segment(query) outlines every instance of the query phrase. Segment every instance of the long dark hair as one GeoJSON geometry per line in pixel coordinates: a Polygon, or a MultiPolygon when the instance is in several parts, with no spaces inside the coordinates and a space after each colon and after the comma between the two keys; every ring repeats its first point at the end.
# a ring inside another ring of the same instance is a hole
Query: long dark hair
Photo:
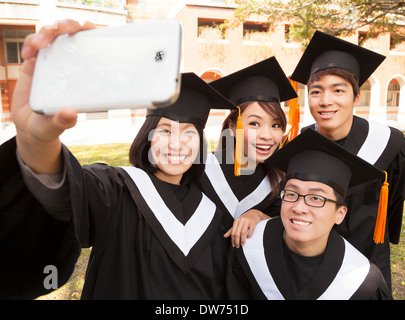
{"type": "MultiPolygon", "coordinates": [[[[148,116],[139,131],[131,145],[129,153],[129,160],[131,164],[153,175],[159,169],[150,163],[149,158],[149,151],[151,147],[150,134],[157,126],[161,118],[160,116],[148,116]]],[[[187,172],[184,173],[180,183],[184,185],[200,179],[205,169],[204,164],[205,165],[207,145],[203,132],[203,128],[195,125],[196,128],[200,136],[200,146],[198,154],[194,162],[187,172]]]]}
{"type": "MultiPolygon", "coordinates": [[[[252,104],[255,102],[259,104],[260,107],[277,121],[278,121],[284,133],[286,130],[287,124],[287,120],[284,112],[279,103],[275,102],[250,101],[240,104],[239,107],[241,110],[241,114],[252,104]]],[[[234,152],[235,140],[232,144],[226,145],[229,138],[227,134],[229,127],[229,120],[236,126],[237,119],[239,112],[238,110],[232,110],[224,121],[222,127],[221,133],[221,137],[216,151],[224,151],[229,154],[234,152]]],[[[264,167],[270,182],[273,191],[272,198],[278,196],[280,192],[280,182],[284,176],[284,173],[278,169],[273,167],[266,163],[260,164],[264,167]]]]}

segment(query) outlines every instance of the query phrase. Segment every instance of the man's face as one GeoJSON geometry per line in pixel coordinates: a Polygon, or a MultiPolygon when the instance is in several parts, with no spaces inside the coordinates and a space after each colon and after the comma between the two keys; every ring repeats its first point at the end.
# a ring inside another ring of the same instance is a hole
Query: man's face
{"type": "Polygon", "coordinates": [[[347,136],[352,125],[353,119],[353,108],[358,105],[360,101],[360,94],[354,99],[353,89],[350,83],[341,77],[334,75],[325,75],[318,81],[312,82],[308,89],[308,100],[310,111],[319,128],[320,133],[333,140],[338,140],[347,136]]]}
{"type": "MultiPolygon", "coordinates": [[[[337,208],[336,204],[328,201],[320,208],[308,206],[305,202],[303,197],[299,197],[299,199],[294,203],[282,201],[281,212],[281,217],[285,230],[285,240],[288,247],[293,251],[302,255],[311,256],[319,254],[325,250],[330,231],[335,224],[340,224],[343,220],[347,210],[346,206],[341,206],[337,208]]],[[[332,188],[325,184],[319,182],[307,181],[303,181],[296,179],[291,179],[286,182],[285,190],[295,192],[301,195],[306,195],[308,194],[321,196],[333,200],[337,200],[332,188]]]]}

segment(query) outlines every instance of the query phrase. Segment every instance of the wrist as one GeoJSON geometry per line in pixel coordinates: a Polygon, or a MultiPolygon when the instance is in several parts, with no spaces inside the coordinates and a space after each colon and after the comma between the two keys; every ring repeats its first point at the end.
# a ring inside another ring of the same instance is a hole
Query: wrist
{"type": "Polygon", "coordinates": [[[62,172],[63,164],[62,155],[61,150],[62,146],[59,138],[51,141],[45,141],[39,140],[34,137],[27,137],[23,135],[17,134],[16,138],[17,146],[17,152],[26,165],[30,167],[32,171],[38,174],[54,174],[62,172]]]}

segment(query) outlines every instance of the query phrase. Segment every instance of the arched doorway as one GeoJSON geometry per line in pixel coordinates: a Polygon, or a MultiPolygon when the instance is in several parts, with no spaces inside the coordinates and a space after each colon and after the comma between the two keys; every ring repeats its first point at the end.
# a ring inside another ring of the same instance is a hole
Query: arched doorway
{"type": "Polygon", "coordinates": [[[214,70],[210,70],[212,71],[205,71],[200,77],[208,83],[219,79],[223,77],[224,75],[222,72],[214,70]]]}
{"type": "Polygon", "coordinates": [[[389,82],[387,86],[385,104],[386,102],[386,120],[390,120],[397,121],[398,117],[398,112],[399,108],[403,103],[402,93],[404,86],[405,82],[402,76],[394,76],[389,82]]]}

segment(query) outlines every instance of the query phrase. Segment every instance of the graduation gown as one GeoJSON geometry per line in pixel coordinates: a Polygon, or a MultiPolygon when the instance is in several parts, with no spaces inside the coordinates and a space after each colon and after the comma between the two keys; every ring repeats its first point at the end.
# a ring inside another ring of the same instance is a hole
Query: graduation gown
{"type": "Polygon", "coordinates": [[[227,290],[231,299],[294,300],[357,300],[380,299],[392,299],[391,294],[379,269],[357,250],[333,230],[329,237],[327,247],[323,255],[315,262],[316,268],[312,265],[298,262],[298,267],[291,266],[290,257],[283,239],[284,229],[280,217],[261,221],[256,227],[253,236],[247,240],[245,246],[238,249],[232,248],[229,256],[227,272],[227,290]],[[306,272],[311,275],[301,280],[306,272]]]}
{"type": "Polygon", "coordinates": [[[14,138],[0,145],[0,258],[0,299],[33,299],[39,296],[50,293],[54,289],[54,285],[60,287],[68,281],[73,271],[81,250],[80,245],[76,237],[71,223],[59,220],[50,215],[32,194],[24,182],[16,156],[16,142],[14,138]],[[57,274],[52,272],[52,277],[56,276],[52,281],[52,286],[48,287],[44,286],[44,280],[49,274],[45,271],[45,266],[56,266],[57,274]]]}
{"type": "Polygon", "coordinates": [[[225,152],[216,152],[208,154],[205,168],[205,172],[201,180],[202,191],[217,205],[224,214],[224,224],[226,231],[231,228],[235,219],[245,212],[251,209],[257,209],[271,216],[279,215],[281,200],[277,197],[271,197],[272,189],[265,169],[263,165],[259,164],[253,174],[234,176],[234,167],[233,163],[225,163],[226,156],[225,152]]]}
{"type": "Polygon", "coordinates": [[[223,234],[218,231],[222,217],[212,202],[193,185],[189,185],[189,190],[165,183],[137,168],[129,168],[122,170],[102,165],[93,165],[83,169],[84,186],[81,191],[86,190],[88,211],[82,216],[89,221],[82,221],[80,228],[89,228],[89,245],[93,246],[82,297],[86,299],[217,299],[223,298],[224,256],[225,252],[223,234]]]}
{"type": "MultiPolygon", "coordinates": [[[[116,168],[100,164],[81,167],[71,153],[64,146],[63,153],[71,207],[71,229],[82,247],[92,247],[81,299],[224,299],[224,267],[226,251],[226,241],[219,227],[222,222],[222,215],[213,203],[195,185],[177,186],[166,183],[137,168],[116,168]]],[[[68,251],[61,251],[61,255],[72,256],[68,251]]]]}
{"type": "MultiPolygon", "coordinates": [[[[400,238],[403,210],[403,205],[405,198],[405,141],[403,133],[394,128],[354,116],[352,127],[347,137],[336,142],[340,144],[345,148],[382,170],[388,172],[389,193],[385,239],[384,244],[375,244],[373,239],[375,224],[377,216],[381,182],[371,182],[349,189],[345,200],[348,210],[347,214],[342,224],[335,226],[335,230],[381,269],[389,287],[391,286],[390,256],[389,242],[398,244],[400,238]]],[[[317,129],[316,123],[312,128],[317,129]]]]}

